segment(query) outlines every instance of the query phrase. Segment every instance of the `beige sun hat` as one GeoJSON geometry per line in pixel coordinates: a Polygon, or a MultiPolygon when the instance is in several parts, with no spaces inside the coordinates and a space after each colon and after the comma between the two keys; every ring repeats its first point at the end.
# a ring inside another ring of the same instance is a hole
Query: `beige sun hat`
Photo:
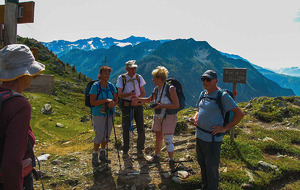
{"type": "Polygon", "coordinates": [[[127,69],[128,68],[137,68],[138,67],[136,63],[136,60],[131,60],[129,62],[128,60],[125,64],[127,69]]]}
{"type": "Polygon", "coordinates": [[[26,45],[20,44],[11,44],[6,46],[1,50],[0,51],[0,81],[9,81],[14,80],[22,76],[26,75],[33,76],[45,70],[45,65],[36,61],[30,49],[26,45]]]}

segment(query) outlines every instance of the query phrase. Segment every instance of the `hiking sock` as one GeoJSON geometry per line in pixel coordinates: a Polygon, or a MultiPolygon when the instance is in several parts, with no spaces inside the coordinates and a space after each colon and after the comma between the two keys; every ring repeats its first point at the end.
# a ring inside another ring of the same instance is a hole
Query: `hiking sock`
{"type": "Polygon", "coordinates": [[[171,172],[175,172],[175,160],[172,158],[170,158],[169,161],[169,165],[171,172]]]}
{"type": "Polygon", "coordinates": [[[94,152],[92,155],[92,167],[96,168],[97,167],[99,166],[98,156],[98,152],[94,152]]]}

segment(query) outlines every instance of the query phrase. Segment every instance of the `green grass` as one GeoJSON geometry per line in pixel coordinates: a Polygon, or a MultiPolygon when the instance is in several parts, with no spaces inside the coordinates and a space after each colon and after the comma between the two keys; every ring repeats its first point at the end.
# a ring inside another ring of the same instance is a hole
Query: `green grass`
{"type": "MultiPolygon", "coordinates": [[[[255,180],[252,185],[253,189],[264,189],[278,179],[284,179],[291,175],[300,174],[300,148],[299,144],[300,140],[300,134],[299,130],[291,130],[267,129],[255,123],[256,119],[247,114],[235,130],[236,137],[233,143],[228,134],[225,135],[222,146],[221,153],[221,163],[220,168],[226,168],[226,172],[221,170],[220,175],[220,188],[225,189],[241,189],[241,185],[248,182],[249,178],[245,170],[251,172],[254,176],[255,180]],[[278,166],[279,171],[263,171],[258,169],[258,161],[262,161],[278,166]],[[266,137],[270,137],[276,142],[262,140],[266,137]],[[284,156],[277,158],[278,153],[284,156]]],[[[36,152],[38,156],[44,153],[51,154],[50,162],[56,159],[64,161],[74,157],[78,160],[81,158],[70,155],[75,152],[86,152],[83,154],[89,154],[92,149],[92,140],[94,136],[93,128],[90,121],[86,123],[80,122],[80,118],[85,115],[89,116],[90,112],[88,108],[84,106],[84,94],[68,92],[68,95],[64,95],[62,91],[58,91],[58,95],[50,95],[35,93],[23,93],[28,99],[32,106],[32,115],[31,126],[37,140],[36,145],[36,152]],[[44,104],[51,104],[54,112],[49,115],[45,115],[40,112],[44,104]],[[56,127],[56,123],[60,123],[64,125],[63,129],[56,127]]],[[[199,174],[190,176],[187,184],[179,185],[171,183],[167,186],[171,189],[184,189],[189,188],[193,189],[198,188],[201,183],[201,176],[199,174]]],[[[178,122],[183,121],[185,117],[192,117],[196,110],[193,108],[188,108],[178,113],[178,122]]],[[[151,120],[146,120],[153,115],[153,110],[149,109],[145,106],[144,113],[145,121],[151,126],[151,120]]],[[[54,179],[58,184],[57,189],[68,189],[67,185],[61,182],[67,177],[62,177],[62,179],[54,179]]],[[[300,185],[298,181],[292,181],[286,188],[299,189],[300,185]]],[[[120,116],[115,118],[115,125],[121,125],[122,120],[120,116]]],[[[192,166],[194,170],[198,171],[199,167],[196,161],[192,166]]],[[[184,154],[178,154],[174,158],[184,157],[184,154]]],[[[296,113],[298,109],[294,107],[291,112],[296,113]]],[[[193,135],[194,131],[186,131],[186,133],[193,135]]],[[[83,177],[83,181],[87,181],[90,177],[83,177]]],[[[156,140],[154,139],[150,146],[154,146],[156,140]]],[[[75,161],[70,167],[72,167],[79,162],[75,161]]],[[[166,152],[162,152],[162,156],[166,156],[166,152]]],[[[196,152],[192,152],[191,155],[196,156],[196,152]]],[[[118,135],[119,141],[122,137],[118,135]]],[[[117,130],[117,134],[122,133],[117,130]]],[[[116,112],[120,113],[119,108],[116,112]]],[[[86,174],[89,168],[86,168],[86,174]]],[[[255,111],[254,107],[251,111],[255,111]]]]}

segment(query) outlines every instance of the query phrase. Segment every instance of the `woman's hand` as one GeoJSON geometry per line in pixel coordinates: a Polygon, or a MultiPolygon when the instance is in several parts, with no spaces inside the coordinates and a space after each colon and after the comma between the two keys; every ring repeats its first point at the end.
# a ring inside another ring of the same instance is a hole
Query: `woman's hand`
{"type": "Polygon", "coordinates": [[[115,105],[114,100],[112,99],[107,99],[108,105],[109,108],[113,108],[115,105]]]}
{"type": "Polygon", "coordinates": [[[197,121],[194,117],[190,117],[192,118],[189,118],[189,121],[192,125],[197,126],[197,121]]]}
{"type": "Polygon", "coordinates": [[[159,109],[163,108],[163,105],[161,103],[157,102],[154,102],[158,105],[152,109],[159,109]]]}
{"type": "Polygon", "coordinates": [[[134,106],[138,103],[139,99],[137,98],[133,98],[131,102],[131,106],[134,106]]]}

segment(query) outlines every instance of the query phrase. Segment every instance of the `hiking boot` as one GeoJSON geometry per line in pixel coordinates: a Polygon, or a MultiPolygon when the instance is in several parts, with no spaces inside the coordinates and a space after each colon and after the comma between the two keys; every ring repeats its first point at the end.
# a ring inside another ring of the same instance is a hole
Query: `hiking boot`
{"type": "Polygon", "coordinates": [[[129,157],[128,152],[123,152],[122,158],[125,159],[127,159],[129,157]]]}
{"type": "Polygon", "coordinates": [[[95,168],[99,166],[98,153],[96,152],[95,151],[92,155],[92,167],[95,168]]]}
{"type": "Polygon", "coordinates": [[[144,157],[143,151],[142,150],[138,150],[137,153],[137,158],[139,159],[143,159],[144,157]]]}
{"type": "Polygon", "coordinates": [[[101,162],[102,163],[111,163],[111,161],[107,159],[106,155],[106,151],[105,150],[101,150],[100,152],[99,159],[101,162]]]}
{"type": "Polygon", "coordinates": [[[175,172],[175,161],[172,159],[169,160],[169,165],[171,172],[175,172]]]}
{"type": "Polygon", "coordinates": [[[154,155],[151,160],[147,161],[148,164],[160,163],[160,156],[156,155],[154,155]]]}

